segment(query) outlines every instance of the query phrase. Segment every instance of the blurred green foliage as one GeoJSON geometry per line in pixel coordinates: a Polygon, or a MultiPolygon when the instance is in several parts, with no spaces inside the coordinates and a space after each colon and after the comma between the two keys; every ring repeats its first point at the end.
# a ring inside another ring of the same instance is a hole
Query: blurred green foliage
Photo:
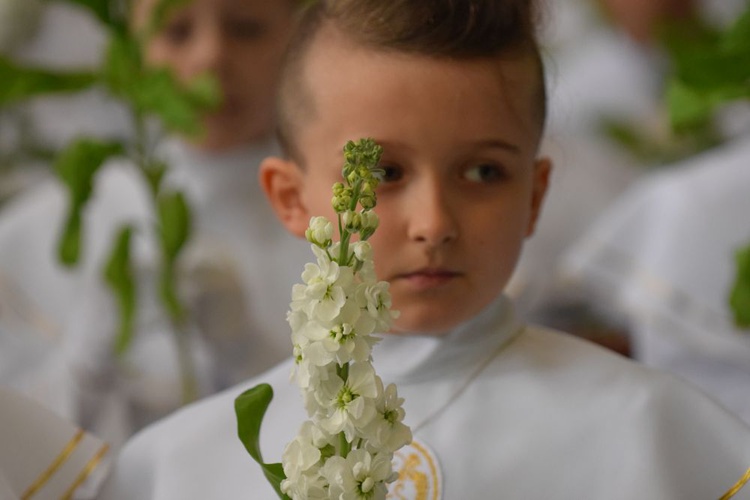
{"type": "Polygon", "coordinates": [[[735,257],[737,272],[737,277],[730,294],[730,304],[734,312],[735,320],[736,324],[743,328],[750,328],[750,245],[737,251],[735,257]]]}
{"type": "Polygon", "coordinates": [[[691,37],[673,32],[664,39],[673,67],[673,76],[667,88],[667,98],[672,125],[677,131],[688,131],[705,125],[721,105],[740,99],[750,99],[750,5],[726,31],[715,32],[708,29],[693,31],[691,37]]]}
{"type": "MultiPolygon", "coordinates": [[[[132,140],[98,140],[83,137],[71,142],[55,159],[55,171],[69,193],[69,209],[58,247],[60,261],[66,266],[75,266],[80,261],[85,230],[82,213],[93,193],[97,173],[108,160],[116,156],[126,156],[137,166],[152,196],[158,222],[153,229],[162,250],[160,287],[163,304],[177,335],[184,334],[184,312],[176,290],[176,266],[179,255],[189,240],[191,223],[190,208],[185,196],[177,190],[165,190],[161,181],[170,167],[154,156],[154,138],[146,133],[147,123],[156,118],[166,131],[198,135],[201,131],[201,114],[219,104],[220,96],[217,80],[211,75],[206,75],[184,85],[178,83],[170,70],[148,66],[143,59],[143,44],[161,28],[172,10],[191,0],[161,0],[154,6],[150,20],[142,31],[136,32],[131,21],[132,0],[58,0],[77,5],[98,20],[107,35],[107,47],[101,66],[77,71],[62,71],[17,64],[7,57],[0,57],[0,108],[41,96],[82,91],[93,87],[102,88],[112,97],[121,102],[130,110],[134,135],[132,140]]],[[[125,353],[133,338],[137,311],[136,285],[130,248],[134,227],[127,226],[119,228],[103,273],[105,282],[111,287],[118,303],[121,319],[115,347],[118,353],[125,353]]],[[[195,395],[185,393],[183,399],[190,400],[195,395]]],[[[183,380],[190,376],[183,371],[183,380]]]]}
{"type": "MultiPolygon", "coordinates": [[[[672,126],[678,131],[689,131],[699,129],[711,121],[715,112],[724,105],[739,100],[750,100],[750,2],[734,22],[723,31],[713,31],[709,29],[696,30],[689,26],[664,38],[673,67],[673,76],[668,86],[667,97],[672,126]]],[[[750,329],[750,245],[736,251],[736,277],[729,293],[729,302],[737,327],[750,329]]],[[[738,217],[749,218],[750,214],[737,214],[738,217]]]]}

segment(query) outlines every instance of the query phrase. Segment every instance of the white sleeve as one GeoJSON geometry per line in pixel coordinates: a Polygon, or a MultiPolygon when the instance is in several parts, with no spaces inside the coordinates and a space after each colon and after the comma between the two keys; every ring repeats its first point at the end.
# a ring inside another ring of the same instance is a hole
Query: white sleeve
{"type": "Polygon", "coordinates": [[[15,392],[0,386],[0,473],[0,496],[11,499],[30,498],[37,500],[66,498],[87,499],[95,498],[107,469],[109,454],[109,446],[101,440],[82,430],[50,411],[42,405],[15,392]]]}

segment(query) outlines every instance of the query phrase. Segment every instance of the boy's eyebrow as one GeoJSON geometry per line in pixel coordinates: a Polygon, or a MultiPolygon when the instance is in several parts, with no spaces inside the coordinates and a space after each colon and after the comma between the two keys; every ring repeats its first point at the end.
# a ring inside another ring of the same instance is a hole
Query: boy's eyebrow
{"type": "Polygon", "coordinates": [[[521,153],[520,147],[512,143],[504,141],[505,140],[494,138],[480,140],[472,144],[473,145],[481,148],[500,149],[506,150],[512,153],[517,154],[521,153]]]}
{"type": "MultiPolygon", "coordinates": [[[[516,154],[521,154],[521,148],[515,144],[496,138],[489,138],[467,143],[473,148],[488,149],[501,149],[516,154]]],[[[377,142],[386,149],[397,150],[412,149],[409,145],[399,141],[391,141],[383,140],[377,142]]]]}

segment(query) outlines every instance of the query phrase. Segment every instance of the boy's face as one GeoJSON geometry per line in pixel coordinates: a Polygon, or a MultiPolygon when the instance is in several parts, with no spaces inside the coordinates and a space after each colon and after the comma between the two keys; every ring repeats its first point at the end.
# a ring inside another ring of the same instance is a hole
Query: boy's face
{"type": "Polygon", "coordinates": [[[314,111],[300,123],[297,143],[305,166],[299,175],[300,209],[280,216],[290,230],[301,236],[311,215],[335,216],[331,206],[331,185],[341,177],[342,149],[347,140],[372,137],[385,148],[381,163],[387,174],[377,191],[380,226],[371,240],[378,278],[390,282],[394,308],[401,313],[394,330],[440,334],[471,318],[499,295],[512,274],[524,240],[532,231],[547,184],[549,162],[535,160],[539,125],[532,121],[534,71],[530,61],[514,60],[449,61],[352,48],[352,43],[325,36],[312,47],[303,76],[314,111]]]}
{"type": "MultiPolygon", "coordinates": [[[[164,27],[147,44],[145,57],[149,64],[171,67],[179,80],[186,82],[203,73],[211,72],[218,78],[223,96],[222,106],[204,118],[204,135],[195,140],[198,146],[208,150],[221,150],[260,140],[269,135],[273,127],[273,106],[280,61],[293,27],[294,8],[292,1],[242,0],[194,0],[177,10],[168,18],[164,27]]],[[[157,0],[139,0],[134,11],[136,26],[140,28],[144,26],[157,0]]]]}

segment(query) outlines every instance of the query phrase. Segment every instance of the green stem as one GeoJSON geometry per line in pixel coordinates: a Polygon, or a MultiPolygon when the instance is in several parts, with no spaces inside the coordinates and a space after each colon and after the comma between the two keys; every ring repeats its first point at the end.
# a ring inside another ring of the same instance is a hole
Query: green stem
{"type": "Polygon", "coordinates": [[[192,358],[185,318],[185,312],[179,300],[176,292],[174,267],[169,261],[163,264],[161,283],[161,296],[163,305],[168,314],[177,350],[179,367],[182,384],[182,400],[184,404],[194,401],[198,398],[197,379],[194,363],[192,358]]]}
{"type": "Polygon", "coordinates": [[[176,321],[174,317],[171,322],[177,351],[181,385],[181,399],[183,404],[187,404],[198,399],[198,387],[194,364],[191,352],[188,335],[189,333],[183,322],[176,321]]]}
{"type": "MultiPolygon", "coordinates": [[[[162,304],[169,318],[177,352],[181,384],[181,398],[184,405],[198,399],[198,387],[195,367],[191,353],[190,345],[185,320],[185,312],[177,295],[174,263],[164,256],[160,281],[160,293],[162,304]]],[[[142,174],[147,177],[152,164],[144,114],[133,110],[133,119],[135,131],[135,162],[142,174]]],[[[152,200],[152,209],[158,212],[158,189],[151,189],[152,200]]],[[[152,183],[147,183],[150,187],[152,183]]]]}
{"type": "MultiPolygon", "coordinates": [[[[341,214],[338,214],[339,233],[341,236],[341,241],[338,262],[339,265],[349,265],[348,250],[351,237],[351,233],[344,229],[341,219],[341,214]]],[[[348,208],[352,211],[356,210],[359,199],[360,198],[362,181],[358,179],[353,187],[352,199],[348,208]]]]}
{"type": "Polygon", "coordinates": [[[346,383],[348,380],[349,367],[349,363],[345,363],[344,365],[338,365],[337,368],[337,375],[346,383]]]}
{"type": "Polygon", "coordinates": [[[339,255],[336,261],[339,265],[343,265],[343,264],[348,253],[349,233],[344,228],[342,222],[341,213],[337,214],[339,230],[340,238],[341,240],[339,250],[339,255]]]}
{"type": "Polygon", "coordinates": [[[351,444],[347,440],[344,432],[343,431],[338,434],[339,442],[339,455],[344,458],[346,458],[351,450],[351,444]]]}

